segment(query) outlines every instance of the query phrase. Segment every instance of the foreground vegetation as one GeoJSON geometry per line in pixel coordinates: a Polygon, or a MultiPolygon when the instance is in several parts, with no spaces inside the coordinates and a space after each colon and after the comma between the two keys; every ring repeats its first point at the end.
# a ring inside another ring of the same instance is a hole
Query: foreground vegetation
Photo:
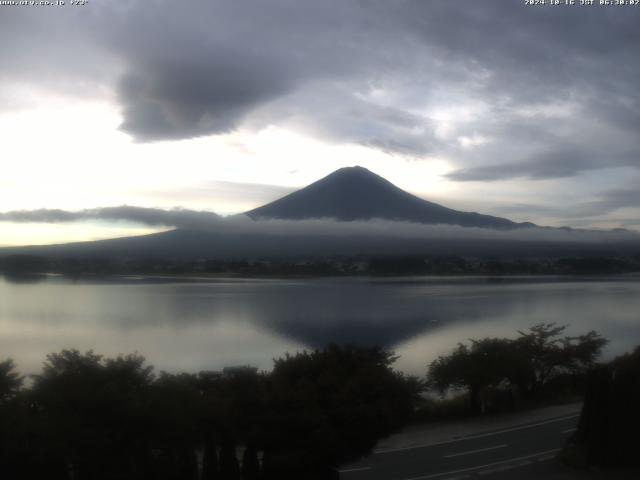
{"type": "Polygon", "coordinates": [[[467,394],[441,403],[453,402],[469,414],[510,409],[527,400],[543,398],[550,392],[568,388],[579,394],[587,383],[587,401],[580,429],[580,442],[589,452],[598,451],[605,457],[591,457],[597,462],[616,461],[621,451],[613,443],[601,444],[614,429],[625,428],[624,419],[638,400],[640,350],[605,367],[595,363],[606,341],[593,331],[577,336],[565,336],[565,327],[552,324],[538,324],[513,339],[485,338],[458,345],[450,354],[439,357],[430,364],[424,381],[393,371],[394,355],[382,349],[332,345],[325,349],[288,355],[276,360],[270,373],[246,367],[187,374],[156,373],[139,354],[109,358],[68,349],[48,356],[41,372],[25,382],[10,359],[0,363],[0,477],[10,479],[126,480],[131,479],[167,480],[214,479],[244,480],[337,479],[337,467],[368,454],[379,440],[424,415],[425,405],[434,406],[421,395],[425,389],[445,394],[450,389],[467,394]],[[601,422],[603,410],[608,412],[606,425],[601,422]]]}
{"type": "Polygon", "coordinates": [[[582,466],[615,467],[640,467],[640,452],[638,438],[640,430],[640,366],[640,346],[634,352],[623,355],[604,365],[599,365],[590,371],[587,380],[584,406],[577,430],[564,450],[563,457],[570,463],[582,466]]]}
{"type": "Polygon", "coordinates": [[[460,343],[450,354],[439,357],[430,364],[428,371],[428,385],[443,394],[451,389],[465,389],[468,393],[468,408],[471,412],[482,413],[488,410],[502,410],[510,408],[523,401],[533,400],[563,391],[567,393],[582,394],[587,371],[593,367],[607,341],[594,331],[578,336],[565,335],[566,326],[559,326],[553,323],[543,323],[532,326],[527,332],[519,332],[518,338],[487,338],[470,341],[469,345],[460,343]]]}
{"type": "Polygon", "coordinates": [[[0,477],[4,479],[160,479],[164,480],[215,479],[313,479],[336,478],[335,467],[358,458],[369,452],[379,439],[399,429],[410,419],[420,386],[419,382],[392,370],[393,356],[384,350],[333,346],[321,351],[299,353],[276,360],[272,373],[259,373],[249,368],[194,374],[155,374],[142,357],[135,355],[113,358],[71,350],[49,355],[41,373],[34,377],[31,387],[25,389],[10,360],[0,364],[0,477]]]}

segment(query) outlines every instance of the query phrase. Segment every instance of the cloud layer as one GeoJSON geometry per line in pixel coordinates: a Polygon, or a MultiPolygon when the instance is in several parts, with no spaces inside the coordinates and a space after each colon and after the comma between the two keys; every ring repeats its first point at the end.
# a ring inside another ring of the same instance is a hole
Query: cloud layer
{"type": "Polygon", "coordinates": [[[124,115],[121,128],[140,142],[182,139],[274,124],[294,127],[337,142],[358,143],[389,152],[417,157],[445,155],[459,168],[448,177],[457,181],[487,181],[520,177],[539,179],[570,177],[586,171],[614,168],[639,168],[640,139],[636,134],[640,111],[637,82],[640,77],[640,61],[634,47],[640,40],[640,8],[578,7],[534,8],[517,1],[488,0],[483,2],[350,0],[275,0],[268,2],[249,0],[197,0],[184,7],[168,0],[133,0],[126,3],[96,2],[87,9],[41,9],[5,8],[0,19],[0,42],[22,46],[2,52],[3,79],[37,83],[48,77],[50,84],[91,95],[99,85],[111,87],[124,115]],[[54,49],[44,56],[38,46],[51,39],[78,47],[54,49]]]}
{"type": "Polygon", "coordinates": [[[85,209],[80,211],[69,211],[58,209],[45,209],[16,211],[0,213],[0,221],[20,223],[64,223],[82,221],[91,221],[128,222],[152,226],[161,226],[181,228],[205,228],[222,218],[216,214],[211,212],[188,210],[179,208],[167,210],[163,209],[126,206],[85,209]]]}
{"type": "Polygon", "coordinates": [[[0,221],[23,223],[64,223],[86,221],[128,222],[156,227],[160,226],[192,230],[204,230],[222,234],[295,236],[306,237],[344,237],[365,238],[440,239],[557,242],[584,243],[640,242],[640,236],[637,232],[621,230],[611,231],[584,230],[564,228],[532,227],[509,230],[497,230],[485,228],[472,228],[453,225],[431,225],[380,219],[344,222],[332,219],[288,220],[265,220],[255,221],[244,215],[221,217],[211,212],[176,209],[168,210],[127,206],[83,210],[74,212],[62,210],[37,210],[0,213],[0,221]]]}

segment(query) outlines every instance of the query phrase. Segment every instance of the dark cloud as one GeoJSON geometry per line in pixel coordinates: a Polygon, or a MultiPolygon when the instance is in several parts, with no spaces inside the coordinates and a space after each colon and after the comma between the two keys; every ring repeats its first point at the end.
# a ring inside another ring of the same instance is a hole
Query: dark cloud
{"type": "Polygon", "coordinates": [[[603,154],[596,156],[591,152],[581,149],[555,150],[532,157],[522,162],[487,165],[458,170],[447,174],[448,178],[458,181],[490,181],[507,179],[519,177],[525,177],[533,179],[544,179],[570,177],[574,176],[585,171],[625,166],[640,167],[640,158],[633,155],[621,155],[603,154]]]}
{"type": "Polygon", "coordinates": [[[162,226],[184,228],[204,228],[220,220],[219,216],[212,212],[188,210],[179,208],[167,210],[162,209],[127,206],[108,207],[75,211],[68,211],[57,209],[47,209],[15,211],[0,213],[0,221],[27,223],[60,223],[93,220],[130,222],[153,226],[162,226]]]}
{"type": "Polygon", "coordinates": [[[497,208],[499,214],[511,217],[515,215],[524,218],[529,218],[541,216],[556,218],[568,225],[579,227],[592,225],[596,221],[601,220],[603,224],[611,223],[610,219],[615,218],[614,223],[620,226],[637,230],[640,225],[640,189],[613,189],[603,191],[590,195],[591,200],[584,202],[574,200],[570,201],[549,201],[545,204],[529,204],[515,203],[501,206],[497,208]],[[626,210],[621,214],[618,210],[626,210]]]}
{"type": "MultiPolygon", "coordinates": [[[[636,209],[640,214],[640,190],[636,189],[615,189],[602,192],[598,195],[596,200],[580,205],[580,211],[584,212],[585,216],[602,216],[621,209],[628,208],[636,209]]],[[[637,225],[640,221],[636,218],[634,222],[637,225]]]]}
{"type": "Polygon", "coordinates": [[[603,192],[602,197],[601,204],[610,208],[636,207],[635,208],[640,207],[640,190],[636,189],[617,189],[603,192]]]}
{"type": "Polygon", "coordinates": [[[365,98],[354,96],[334,86],[326,86],[320,87],[314,84],[313,88],[306,88],[272,103],[255,113],[252,120],[259,125],[267,122],[273,117],[279,118],[282,124],[332,142],[363,145],[389,153],[417,157],[436,152],[444,144],[437,136],[435,122],[429,117],[400,108],[377,104],[365,98]]]}
{"type": "Polygon", "coordinates": [[[124,119],[122,129],[142,141],[185,138],[226,132],[238,127],[253,110],[310,82],[323,78],[333,79],[357,68],[359,52],[343,43],[345,27],[340,20],[341,13],[349,20],[356,18],[357,6],[349,2],[329,1],[322,5],[309,4],[301,5],[291,0],[277,0],[268,4],[250,1],[195,1],[187,8],[176,7],[172,2],[157,2],[156,9],[150,9],[147,3],[140,2],[125,16],[116,16],[115,36],[110,35],[109,43],[122,57],[128,68],[118,84],[118,94],[123,107],[124,119]]]}
{"type": "Polygon", "coordinates": [[[451,180],[490,180],[523,176],[531,179],[566,178],[591,170],[615,167],[639,168],[640,139],[638,134],[640,60],[635,47],[640,40],[640,9],[593,6],[526,7],[522,2],[498,0],[454,2],[447,0],[389,2],[385,0],[269,0],[194,0],[186,7],[167,0],[122,2],[97,3],[85,9],[4,9],[0,18],[0,39],[3,45],[21,45],[1,51],[2,79],[27,83],[60,85],[84,83],[83,94],[90,94],[90,85],[108,85],[115,91],[124,117],[121,128],[139,141],[181,139],[230,131],[242,127],[260,128],[274,124],[299,127],[333,141],[361,144],[388,152],[412,156],[442,156],[458,167],[451,180]],[[484,145],[463,148],[457,139],[476,136],[492,139],[484,145]],[[451,107],[449,132],[444,134],[438,112],[451,107]],[[50,48],[45,56],[40,46],[52,43],[66,48],[50,48]]]}
{"type": "Polygon", "coordinates": [[[147,68],[138,68],[125,75],[119,83],[119,98],[124,107],[124,121],[120,128],[142,141],[178,139],[229,131],[235,128],[247,112],[264,102],[285,92],[289,86],[289,80],[285,74],[286,68],[261,68],[261,64],[268,63],[263,57],[248,54],[242,50],[227,52],[213,56],[210,60],[184,59],[162,59],[148,62],[147,68]],[[256,75],[256,70],[261,70],[260,75],[256,75]]]}

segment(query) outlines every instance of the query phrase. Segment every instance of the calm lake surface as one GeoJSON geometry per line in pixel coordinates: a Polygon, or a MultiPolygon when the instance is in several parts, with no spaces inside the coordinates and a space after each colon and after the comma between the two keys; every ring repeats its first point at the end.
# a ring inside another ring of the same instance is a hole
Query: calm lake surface
{"type": "Polygon", "coordinates": [[[269,370],[273,358],[302,349],[322,346],[331,341],[383,346],[394,349],[401,357],[395,366],[410,373],[423,374],[428,362],[438,355],[449,351],[458,341],[485,336],[515,337],[518,331],[540,322],[568,323],[570,333],[581,333],[594,329],[612,341],[605,352],[607,358],[640,344],[640,276],[621,277],[468,277],[340,278],[269,280],[259,279],[170,279],[137,277],[74,281],[58,277],[49,277],[32,282],[10,282],[0,277],[0,358],[13,357],[22,373],[37,373],[47,353],[65,348],[90,349],[107,355],[140,352],[160,371],[195,371],[247,364],[269,370]]]}

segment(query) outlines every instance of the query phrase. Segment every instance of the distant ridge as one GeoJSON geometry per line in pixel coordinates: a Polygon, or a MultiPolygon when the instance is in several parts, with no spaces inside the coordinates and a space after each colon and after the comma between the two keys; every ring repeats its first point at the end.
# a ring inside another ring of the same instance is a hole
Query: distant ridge
{"type": "Polygon", "coordinates": [[[339,169],[319,180],[276,201],[245,213],[253,219],[279,219],[298,220],[316,218],[332,218],[342,221],[364,220],[378,218],[428,224],[443,224],[496,229],[510,229],[536,226],[531,223],[517,223],[507,219],[473,212],[464,212],[455,210],[424,200],[401,189],[382,177],[360,166],[339,169]]]}

